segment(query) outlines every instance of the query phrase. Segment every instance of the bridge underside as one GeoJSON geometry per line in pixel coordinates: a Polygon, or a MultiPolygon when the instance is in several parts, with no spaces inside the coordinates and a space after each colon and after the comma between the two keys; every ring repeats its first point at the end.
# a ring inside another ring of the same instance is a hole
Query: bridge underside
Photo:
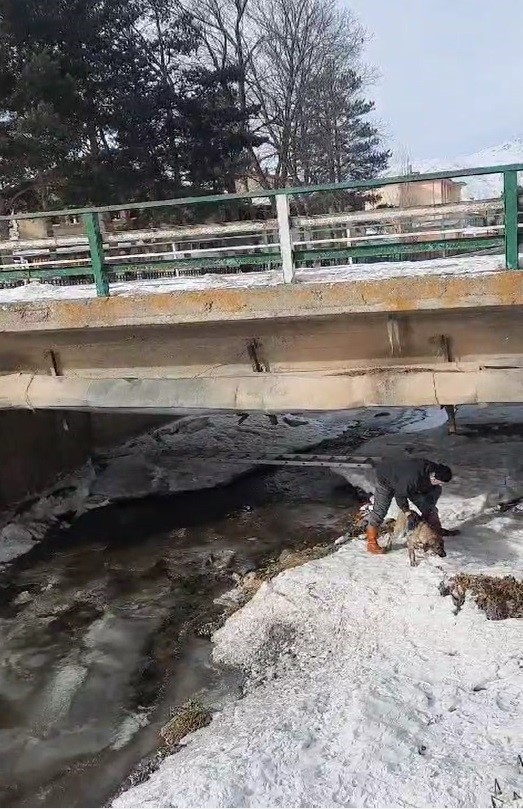
{"type": "Polygon", "coordinates": [[[172,295],[3,307],[0,316],[0,408],[105,410],[177,412],[214,408],[239,411],[327,410],[376,405],[388,406],[504,402],[523,402],[523,274],[502,273],[480,279],[403,279],[392,282],[319,284],[281,290],[242,290],[218,290],[172,295]]]}
{"type": "Polygon", "coordinates": [[[435,371],[406,372],[399,369],[377,374],[287,376],[264,380],[238,376],[213,380],[161,379],[128,379],[96,380],[85,378],[54,379],[24,375],[9,377],[0,397],[0,408],[47,409],[166,414],[181,414],[210,409],[229,411],[299,412],[339,410],[365,406],[408,406],[458,404],[523,402],[523,369],[505,371],[486,369],[459,371],[455,369],[449,372],[435,371]]]}

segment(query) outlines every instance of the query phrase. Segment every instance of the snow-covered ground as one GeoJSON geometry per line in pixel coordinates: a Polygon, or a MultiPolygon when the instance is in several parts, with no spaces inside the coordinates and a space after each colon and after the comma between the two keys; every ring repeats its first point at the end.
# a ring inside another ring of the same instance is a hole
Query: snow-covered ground
{"type": "MultiPolygon", "coordinates": [[[[390,262],[381,262],[324,268],[297,270],[296,280],[301,283],[330,283],[351,281],[376,280],[403,277],[417,277],[429,275],[476,275],[504,271],[504,258],[500,255],[467,256],[420,261],[390,262]]],[[[249,288],[278,285],[283,283],[282,273],[278,271],[222,275],[208,274],[196,277],[160,278],[154,280],[110,283],[110,297],[202,290],[214,288],[249,288]]],[[[95,285],[82,285],[60,286],[33,281],[23,286],[0,289],[0,306],[4,304],[48,300],[67,300],[91,298],[96,296],[95,285]]]]}
{"type": "MultiPolygon", "coordinates": [[[[331,556],[284,573],[262,587],[252,601],[233,616],[215,636],[215,662],[243,669],[246,678],[243,698],[226,706],[208,726],[187,738],[182,751],[167,759],[149,781],[123,794],[115,802],[115,807],[386,806],[489,807],[496,778],[507,798],[523,790],[523,771],[517,762],[523,748],[523,636],[521,620],[490,621],[469,599],[456,615],[451,600],[440,595],[437,587],[444,578],[461,570],[523,576],[523,519],[520,511],[497,511],[494,503],[523,494],[523,441],[516,436],[448,436],[440,425],[427,432],[419,431],[372,440],[362,449],[371,456],[405,450],[450,461],[457,476],[441,498],[442,521],[461,525],[462,536],[447,541],[447,559],[427,560],[414,570],[408,566],[405,548],[397,547],[385,557],[367,556],[363,543],[351,541],[331,556]]],[[[511,420],[516,410],[499,408],[496,420],[511,420]]],[[[474,420],[492,420],[492,412],[475,410],[474,420]]]]}

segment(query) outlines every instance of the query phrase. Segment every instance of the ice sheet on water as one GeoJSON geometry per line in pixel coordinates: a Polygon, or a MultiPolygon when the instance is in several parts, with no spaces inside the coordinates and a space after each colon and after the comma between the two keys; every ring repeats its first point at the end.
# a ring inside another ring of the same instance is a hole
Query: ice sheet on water
{"type": "MultiPolygon", "coordinates": [[[[253,467],[250,462],[216,463],[216,456],[226,458],[273,456],[299,448],[313,446],[324,439],[337,436],[367,416],[363,410],[319,416],[304,417],[299,420],[279,418],[275,425],[264,414],[253,414],[240,426],[237,414],[218,414],[193,416],[178,420],[99,455],[76,473],[60,480],[29,508],[18,515],[4,514],[0,523],[0,563],[8,562],[31,549],[36,541],[42,539],[50,525],[70,513],[78,515],[89,509],[98,507],[117,499],[131,499],[153,494],[166,494],[211,487],[228,482],[253,467]]],[[[401,411],[389,421],[421,418],[423,411],[401,411]]]]}

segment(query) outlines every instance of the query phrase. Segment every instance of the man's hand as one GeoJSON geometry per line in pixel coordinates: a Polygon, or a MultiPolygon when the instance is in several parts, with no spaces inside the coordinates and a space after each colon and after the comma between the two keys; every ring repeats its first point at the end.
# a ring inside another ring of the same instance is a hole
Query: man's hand
{"type": "Polygon", "coordinates": [[[420,517],[416,512],[409,511],[405,512],[407,519],[407,528],[409,531],[413,531],[419,523],[420,517]]]}

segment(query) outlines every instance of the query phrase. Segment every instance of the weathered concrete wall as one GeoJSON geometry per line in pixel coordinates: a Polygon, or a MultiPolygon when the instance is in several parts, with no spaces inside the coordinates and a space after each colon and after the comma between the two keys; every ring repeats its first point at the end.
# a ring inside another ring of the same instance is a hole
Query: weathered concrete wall
{"type": "Polygon", "coordinates": [[[185,415],[210,409],[240,413],[256,411],[282,413],[291,411],[314,412],[376,406],[424,406],[523,402],[523,365],[512,368],[487,368],[471,364],[464,366],[453,362],[436,368],[400,367],[357,372],[325,374],[286,374],[252,373],[248,376],[182,379],[103,379],[18,375],[3,378],[0,394],[0,407],[44,409],[55,408],[93,412],[117,412],[185,415]]]}
{"type": "Polygon", "coordinates": [[[166,294],[0,305],[0,409],[47,409],[165,413],[206,409],[279,411],[284,409],[321,410],[377,405],[391,406],[523,401],[523,271],[460,276],[434,276],[331,283],[303,283],[251,288],[219,288],[166,294]]]}
{"type": "Polygon", "coordinates": [[[142,327],[36,332],[0,334],[0,409],[47,409],[157,413],[190,411],[194,409],[297,410],[322,410],[377,405],[391,406],[523,401],[523,338],[521,305],[458,310],[416,311],[389,316],[383,313],[355,314],[320,317],[142,327]]]}
{"type": "Polygon", "coordinates": [[[0,374],[52,374],[51,350],[60,376],[103,378],[201,378],[250,374],[254,372],[252,350],[254,340],[259,360],[272,374],[342,372],[365,368],[382,368],[400,365],[429,365],[448,361],[442,354],[441,335],[447,335],[452,359],[461,362],[475,362],[511,366],[523,356],[523,307],[515,306],[472,310],[418,311],[395,316],[393,334],[390,317],[383,313],[340,315],[335,317],[279,319],[273,321],[239,322],[103,329],[73,330],[0,334],[0,374]]]}
{"type": "Polygon", "coordinates": [[[72,470],[82,465],[93,451],[119,443],[129,437],[143,432],[168,420],[164,417],[135,414],[104,414],[52,411],[40,411],[36,412],[11,410],[0,412],[0,508],[15,503],[32,494],[40,492],[53,482],[60,473],[72,470]]]}
{"type": "Polygon", "coordinates": [[[339,315],[380,313],[404,313],[523,305],[523,273],[519,271],[503,271],[490,274],[409,277],[328,283],[303,283],[247,288],[212,288],[200,290],[185,290],[161,294],[136,295],[70,300],[44,300],[31,303],[0,304],[0,333],[46,332],[66,329],[85,330],[140,326],[222,323],[335,316],[339,315]]]}

